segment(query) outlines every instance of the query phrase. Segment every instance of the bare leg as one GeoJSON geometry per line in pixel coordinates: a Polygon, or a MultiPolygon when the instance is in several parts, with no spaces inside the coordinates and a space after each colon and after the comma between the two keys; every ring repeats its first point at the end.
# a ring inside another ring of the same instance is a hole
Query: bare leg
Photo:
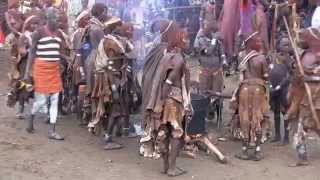
{"type": "Polygon", "coordinates": [[[35,93],[35,101],[34,101],[30,117],[28,120],[28,122],[26,130],[29,133],[33,133],[34,131],[34,117],[37,112],[39,112],[42,107],[46,105],[47,101],[47,97],[44,95],[39,93],[35,93]]]}
{"type": "Polygon", "coordinates": [[[284,120],[284,138],[282,144],[282,145],[286,145],[289,144],[289,125],[287,124],[289,124],[288,120],[284,120]]]}
{"type": "Polygon", "coordinates": [[[129,135],[129,125],[130,127],[129,120],[129,116],[123,116],[122,119],[123,127],[122,131],[124,132],[122,132],[124,136],[128,137],[129,135]]]}
{"type": "Polygon", "coordinates": [[[249,140],[247,139],[243,139],[241,152],[235,155],[236,158],[243,160],[248,160],[250,159],[249,156],[248,152],[249,140]]]}
{"type": "Polygon", "coordinates": [[[256,143],[256,148],[254,154],[252,158],[252,160],[257,161],[259,161],[263,159],[263,155],[261,150],[261,146],[262,132],[257,132],[256,135],[257,138],[256,143]]]}
{"type": "Polygon", "coordinates": [[[24,114],[24,100],[21,98],[19,101],[18,110],[16,116],[18,119],[24,119],[23,112],[24,114]]]}
{"type": "Polygon", "coordinates": [[[34,116],[35,115],[31,114],[28,120],[28,122],[26,130],[28,133],[34,133],[34,116]]]}
{"type": "Polygon", "coordinates": [[[281,118],[280,117],[280,105],[278,100],[273,100],[275,101],[274,104],[275,102],[274,113],[274,123],[275,131],[275,135],[274,139],[270,142],[279,142],[281,140],[280,127],[281,118]]]}
{"type": "Polygon", "coordinates": [[[297,161],[296,166],[305,166],[309,164],[307,154],[306,137],[304,133],[301,133],[301,138],[299,143],[296,148],[296,150],[298,154],[298,163],[297,161]]]}
{"type": "Polygon", "coordinates": [[[133,125],[133,124],[130,123],[130,118],[128,114],[127,116],[125,116],[123,117],[124,121],[123,135],[126,137],[131,138],[136,138],[138,136],[133,125]]]}
{"type": "Polygon", "coordinates": [[[112,142],[112,135],[115,124],[116,118],[112,117],[110,117],[107,122],[107,125],[106,134],[110,136],[105,138],[106,142],[112,142]]]}
{"type": "Polygon", "coordinates": [[[186,173],[186,171],[182,169],[177,167],[176,164],[176,160],[177,158],[182,145],[181,140],[182,139],[175,138],[171,138],[170,141],[171,148],[169,154],[169,168],[167,174],[172,177],[178,176],[186,173]]]}
{"type": "Polygon", "coordinates": [[[115,126],[117,122],[119,119],[119,117],[110,117],[108,121],[107,130],[105,136],[105,140],[106,144],[104,148],[106,150],[110,150],[121,149],[122,147],[123,146],[117,143],[113,142],[112,138],[112,134],[115,126]]]}
{"type": "MultiPolygon", "coordinates": [[[[161,156],[163,160],[163,168],[161,172],[163,174],[167,174],[169,167],[169,154],[167,153],[161,153],[161,156]]],[[[168,148],[169,150],[169,147],[168,148]]]]}
{"type": "Polygon", "coordinates": [[[244,136],[242,140],[242,145],[241,152],[235,155],[236,158],[243,160],[249,160],[250,158],[248,152],[249,145],[250,133],[249,134],[250,130],[250,124],[249,120],[245,120],[241,121],[240,119],[240,124],[241,130],[244,136]]]}

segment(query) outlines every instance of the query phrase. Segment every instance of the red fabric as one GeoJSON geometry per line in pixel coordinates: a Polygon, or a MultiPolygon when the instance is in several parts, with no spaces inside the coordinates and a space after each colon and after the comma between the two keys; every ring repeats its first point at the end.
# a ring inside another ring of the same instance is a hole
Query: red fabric
{"type": "Polygon", "coordinates": [[[2,32],[2,28],[0,25],[0,44],[4,44],[5,40],[5,36],[3,30],[2,32]]]}
{"type": "Polygon", "coordinates": [[[61,91],[62,91],[62,83],[60,69],[60,62],[50,62],[38,59],[35,59],[35,61],[33,65],[33,72],[34,86],[35,92],[43,93],[44,94],[57,93],[61,91]]]}
{"type": "Polygon", "coordinates": [[[234,52],[235,43],[235,39],[237,34],[240,27],[240,1],[238,0],[225,0],[224,2],[222,22],[221,23],[220,31],[222,35],[223,39],[223,45],[225,49],[227,54],[230,56],[232,56],[234,52]]]}
{"type": "Polygon", "coordinates": [[[242,0],[241,2],[240,9],[243,10],[247,9],[248,8],[248,4],[249,4],[248,0],[242,0]]]}

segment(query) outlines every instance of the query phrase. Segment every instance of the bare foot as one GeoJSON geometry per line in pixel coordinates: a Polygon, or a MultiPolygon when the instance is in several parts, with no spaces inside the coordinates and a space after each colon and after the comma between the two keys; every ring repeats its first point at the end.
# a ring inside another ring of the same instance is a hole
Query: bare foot
{"type": "Polygon", "coordinates": [[[243,152],[243,151],[235,155],[236,158],[243,160],[249,160],[250,158],[247,152],[243,152]]]}
{"type": "Polygon", "coordinates": [[[164,165],[163,169],[161,170],[161,174],[167,174],[168,173],[169,165],[167,164],[168,165],[164,165]]]}
{"type": "Polygon", "coordinates": [[[187,173],[188,172],[182,169],[183,168],[176,167],[174,170],[170,169],[167,171],[167,175],[170,177],[174,177],[182,175],[187,173]]]}

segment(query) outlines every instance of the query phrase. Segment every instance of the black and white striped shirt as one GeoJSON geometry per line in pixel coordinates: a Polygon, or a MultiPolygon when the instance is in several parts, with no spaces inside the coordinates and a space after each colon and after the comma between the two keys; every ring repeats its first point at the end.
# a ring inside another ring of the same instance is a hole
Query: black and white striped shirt
{"type": "Polygon", "coordinates": [[[61,58],[60,50],[61,46],[61,42],[62,42],[61,38],[58,37],[46,36],[44,37],[43,37],[38,41],[36,49],[36,54],[37,58],[38,58],[45,61],[59,61],[61,58]]]}

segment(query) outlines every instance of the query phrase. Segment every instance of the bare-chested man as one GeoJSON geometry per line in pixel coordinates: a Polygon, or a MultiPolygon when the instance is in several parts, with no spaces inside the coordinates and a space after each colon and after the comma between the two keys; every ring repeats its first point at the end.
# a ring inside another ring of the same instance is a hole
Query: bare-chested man
{"type": "Polygon", "coordinates": [[[194,45],[194,47],[199,55],[199,60],[201,68],[200,77],[199,76],[200,84],[200,89],[203,91],[209,90],[215,92],[222,92],[223,84],[223,71],[222,66],[227,64],[226,57],[221,41],[221,36],[219,32],[217,32],[217,28],[211,23],[206,22],[203,27],[198,33],[194,45]]]}
{"type": "MultiPolygon", "coordinates": [[[[212,92],[221,93],[223,89],[224,84],[223,83],[223,71],[228,65],[226,59],[226,55],[223,48],[222,43],[221,34],[217,31],[217,27],[213,24],[218,22],[210,22],[206,21],[203,28],[200,29],[195,40],[194,47],[198,55],[200,64],[199,87],[202,93],[207,93],[208,91],[212,92]]],[[[215,113],[215,107],[219,108],[222,107],[222,102],[221,98],[213,100],[209,109],[208,115],[215,113]]]]}
{"type": "Polygon", "coordinates": [[[281,141],[281,145],[285,145],[289,143],[289,136],[288,121],[284,121],[284,137],[282,142],[281,140],[281,132],[282,132],[280,127],[281,123],[281,112],[284,116],[289,106],[287,97],[288,89],[290,81],[292,74],[292,68],[294,60],[291,56],[292,56],[292,49],[290,45],[290,42],[287,36],[283,34],[281,34],[278,41],[277,45],[277,50],[276,59],[274,63],[269,66],[270,68],[270,102],[271,108],[274,113],[274,120],[275,136],[272,142],[277,142],[281,141]]]}

